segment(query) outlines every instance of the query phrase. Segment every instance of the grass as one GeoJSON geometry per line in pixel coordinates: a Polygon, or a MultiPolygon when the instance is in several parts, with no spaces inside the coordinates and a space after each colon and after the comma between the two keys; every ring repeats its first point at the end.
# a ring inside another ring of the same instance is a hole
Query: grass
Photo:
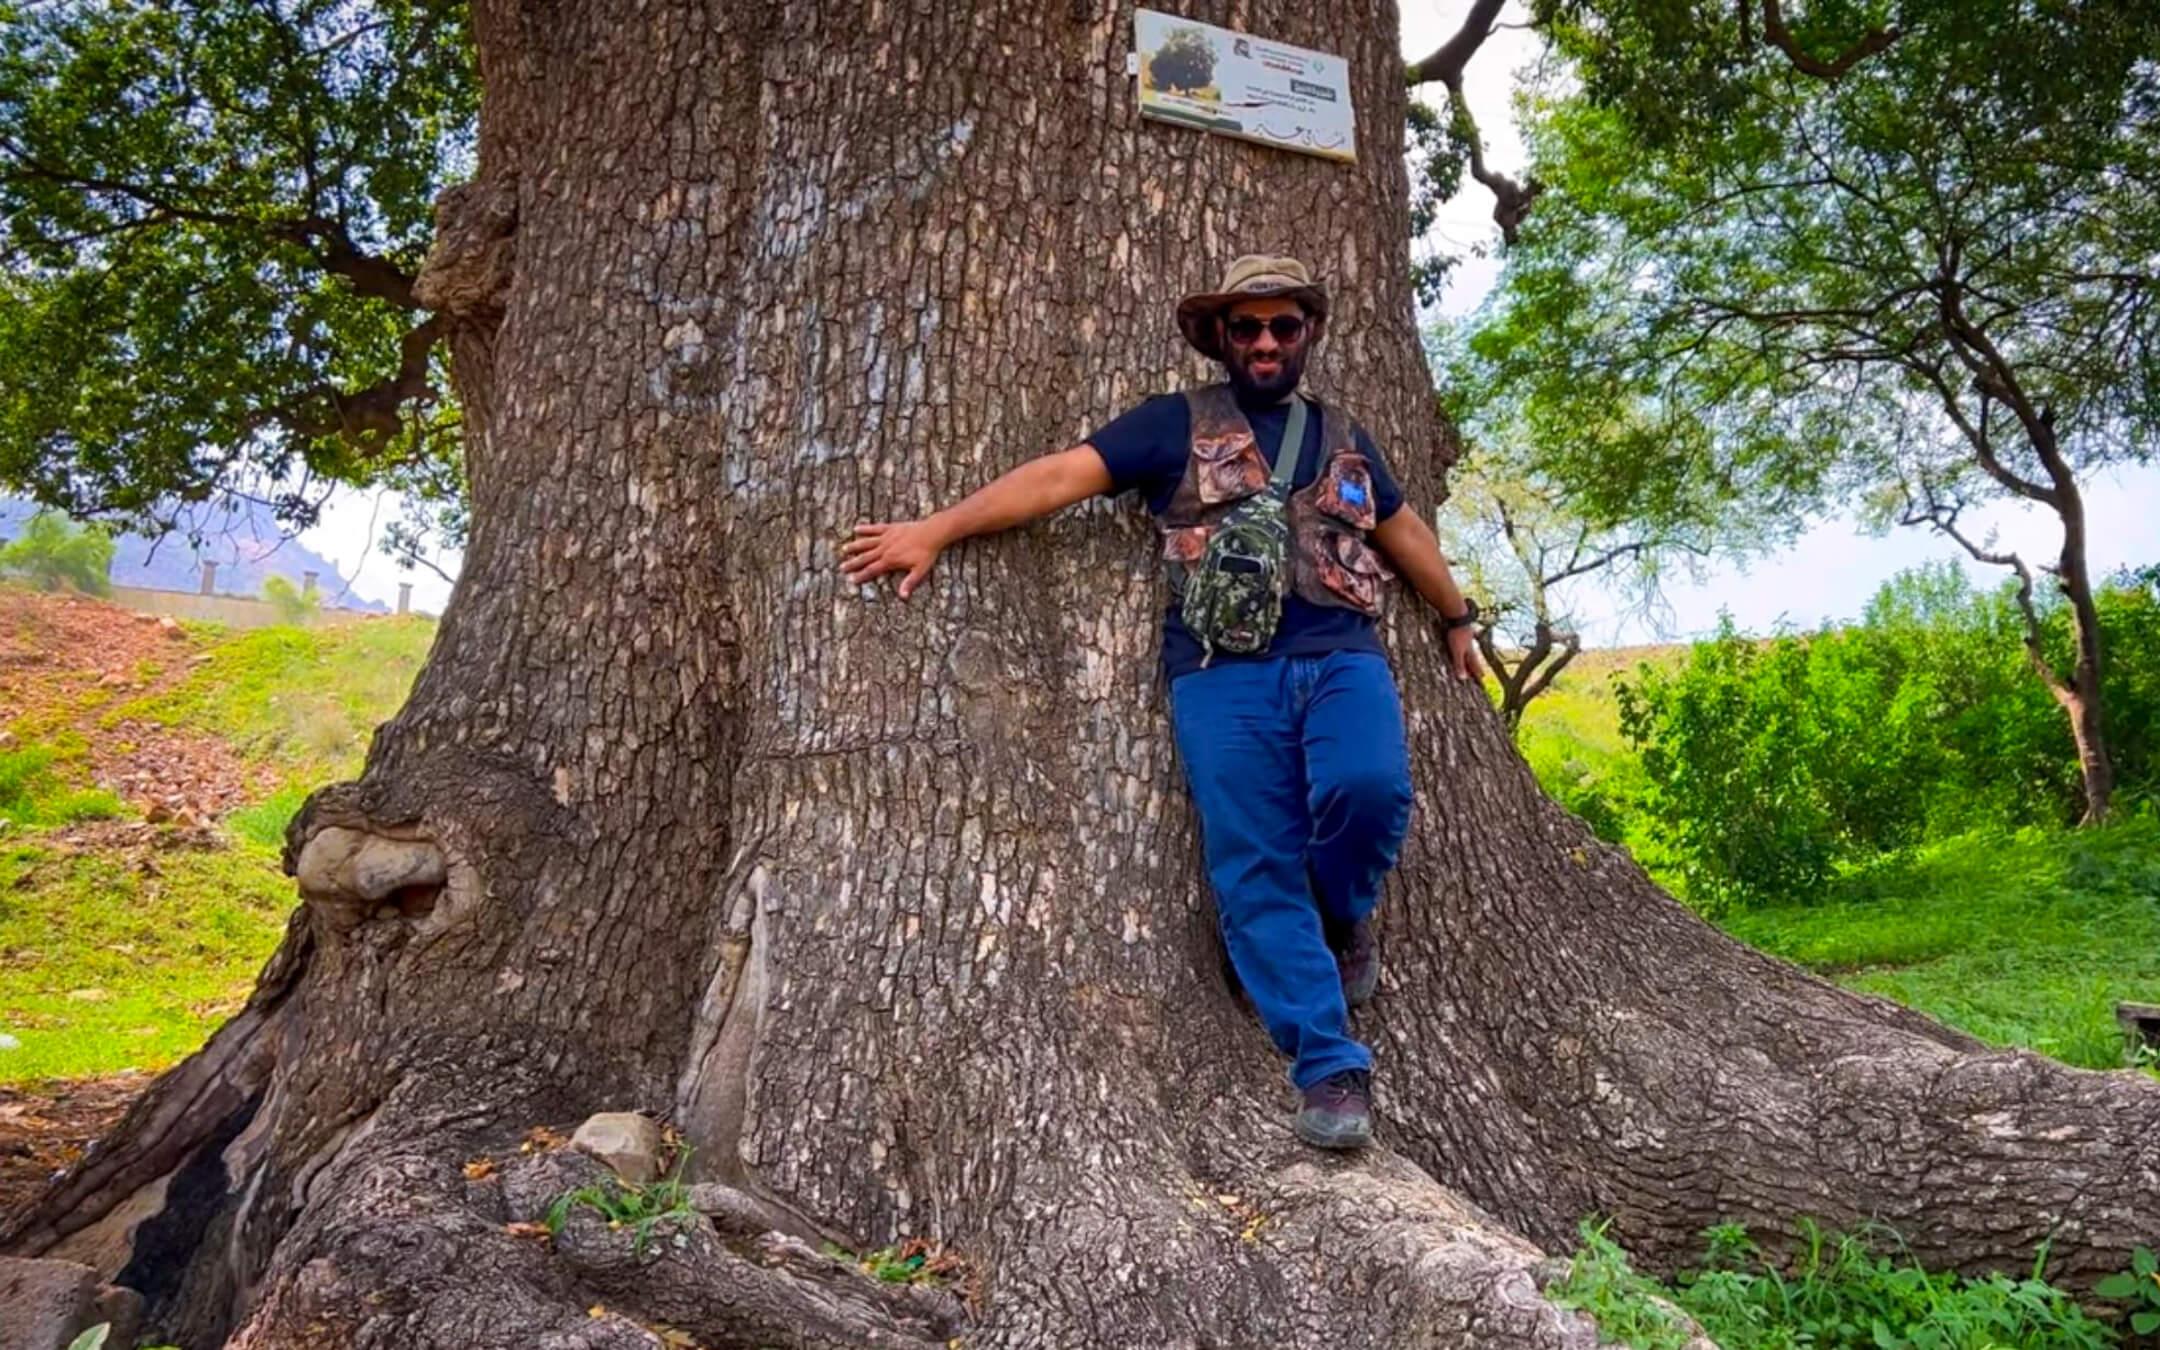
{"type": "Polygon", "coordinates": [[[434,621],[418,617],[311,628],[270,628],[237,633],[213,626],[187,625],[197,661],[170,688],[120,703],[109,689],[85,690],[10,728],[26,744],[0,753],[0,817],[14,828],[0,840],[0,1035],[0,1084],[164,1068],[196,1049],[245,999],[283,932],[295,897],[276,860],[286,824],[315,786],[358,773],[372,730],[401,704],[434,636],[434,621]],[[211,849],[173,847],[163,832],[108,848],[82,848],[49,832],[54,827],[127,812],[117,796],[87,785],[85,726],[137,718],[217,735],[253,762],[273,766],[282,785],[224,820],[229,846],[211,849]]]}
{"type": "Polygon", "coordinates": [[[0,1082],[77,1077],[168,1066],[196,1048],[241,1003],[282,932],[292,901],[290,885],[262,849],[144,850],[140,857],[76,851],[33,837],[0,848],[0,1028],[21,1043],[0,1056],[0,1082]]]}
{"type": "Polygon", "coordinates": [[[1705,1254],[1697,1266],[1679,1272],[1668,1285],[1637,1272],[1602,1226],[1588,1224],[1566,1274],[1546,1289],[1556,1303],[1588,1312],[1598,1322],[1602,1339],[1648,1350],[1678,1350],[1690,1339],[1682,1311],[1725,1350],[1793,1350],[1805,1346],[1876,1347],[1886,1350],[2096,1350],[2117,1344],[2116,1332],[2081,1309],[2068,1293],[2043,1282],[2044,1251],[2026,1279],[1997,1274],[1975,1277],[1926,1270],[1908,1258],[1894,1232],[1830,1235],[1803,1220],[1797,1249],[1789,1263],[1774,1262],[1735,1224],[1707,1230],[1705,1254]]]}
{"type": "Polygon", "coordinates": [[[356,773],[374,728],[401,705],[434,637],[435,622],[420,615],[314,628],[270,627],[234,635],[207,648],[205,661],[172,687],[105,712],[108,724],[132,717],[219,735],[252,760],[276,766],[288,782],[316,783],[356,773]]]}
{"type": "Polygon", "coordinates": [[[103,789],[82,786],[72,780],[79,775],[80,737],[72,744],[39,744],[0,752],[0,819],[16,826],[53,826],[122,816],[126,808],[117,796],[103,789]]]}
{"type": "Polygon", "coordinates": [[[2030,1047],[2084,1068],[2114,1068],[2126,1063],[2126,1047],[2112,1011],[2117,1000],[2160,1002],[2160,820],[2137,816],[2097,829],[1969,835],[1882,859],[1840,880],[1824,903],[1734,912],[1722,921],[1733,935],[1858,990],[1893,998],[1994,1044],[2030,1047]]]}

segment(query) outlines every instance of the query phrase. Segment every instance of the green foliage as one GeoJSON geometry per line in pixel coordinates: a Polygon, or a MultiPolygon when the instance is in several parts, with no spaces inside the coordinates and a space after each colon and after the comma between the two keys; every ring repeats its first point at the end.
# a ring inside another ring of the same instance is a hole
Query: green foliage
{"type": "MultiPolygon", "coordinates": [[[[1877,594],[1859,625],[1758,641],[1725,627],[1676,670],[1644,669],[1617,689],[1621,730],[1638,753],[1646,786],[1635,800],[1689,899],[1705,910],[1816,894],[1837,870],[1898,849],[1976,829],[2073,822],[2084,804],[2067,721],[2024,657],[2018,616],[2009,594],[1976,595],[1956,568],[1906,573],[1877,594]]],[[[2128,798],[2152,792],[2160,771],[2154,756],[2160,604],[2149,589],[2107,589],[2097,599],[2111,660],[2104,688],[2122,726],[2116,753],[2120,791],[2128,798]]],[[[2059,609],[2046,615],[2048,640],[2067,652],[2068,618],[2059,609]]]]}
{"type": "Polygon", "coordinates": [[[1772,1261],[1737,1224],[1708,1229],[1703,1260],[1664,1285],[1633,1270],[1626,1255],[1601,1225],[1584,1224],[1582,1245],[1565,1276],[1546,1291],[1557,1302],[1592,1314],[1605,1340],[1665,1350],[1687,1343],[1686,1325],[1674,1310],[1684,1311],[1724,1350],[1794,1350],[1805,1345],[1889,1350],[2099,1350],[2117,1343],[2113,1331],[2081,1310],[2071,1295],[2044,1282],[2044,1250],[2029,1277],[2021,1279],[1998,1273],[1977,1277],[1927,1271],[1909,1258],[1887,1255],[1882,1247],[1901,1248],[1893,1233],[1830,1235],[1803,1219],[1790,1266],[1772,1261]]]}
{"type": "Polygon", "coordinates": [[[299,627],[312,622],[319,614],[319,598],[314,592],[304,592],[286,577],[273,575],[266,579],[262,588],[262,598],[274,608],[281,624],[299,627]]]}
{"type": "Polygon", "coordinates": [[[470,166],[477,95],[463,5],[441,0],[278,0],[245,6],[0,2],[0,481],[78,514],[111,513],[154,523],[176,501],[202,501],[221,488],[277,483],[280,518],[305,524],[320,501],[309,482],[394,483],[412,475],[455,481],[456,419],[434,334],[409,290],[430,239],[435,193],[470,166]]]}
{"type": "Polygon", "coordinates": [[[111,533],[97,526],[80,526],[58,512],[40,511],[28,520],[22,537],[0,548],[0,573],[20,577],[42,591],[68,590],[101,596],[110,592],[109,570],[116,549],[111,533]]]}
{"type": "Polygon", "coordinates": [[[1154,87],[1166,91],[1195,93],[1211,85],[1214,74],[1214,50],[1206,34],[1198,27],[1182,26],[1170,31],[1149,63],[1154,87]]]}
{"type": "Polygon", "coordinates": [[[960,1263],[950,1252],[939,1253],[927,1242],[917,1237],[858,1254],[832,1242],[821,1243],[821,1252],[828,1257],[851,1264],[881,1283],[934,1285],[950,1282],[960,1270],[960,1263]]]}
{"type": "Polygon", "coordinates": [[[2127,1269],[2104,1278],[2096,1284],[2094,1292],[2101,1298],[2128,1303],[2130,1310],[2128,1319],[2132,1331],[2139,1336],[2149,1336],[2160,1330],[2160,1260],[2151,1249],[2141,1246],[2134,1249],[2127,1269]]]}
{"type": "MultiPolygon", "coordinates": [[[[685,1148],[667,1177],[647,1185],[633,1185],[613,1176],[556,1197],[542,1219],[550,1235],[558,1235],[573,1210],[583,1208],[598,1213],[611,1229],[631,1229],[633,1236],[633,1255],[642,1257],[655,1231],[664,1223],[680,1227],[693,1224],[698,1217],[689,1200],[689,1189],[682,1176],[691,1151],[685,1148]]],[[[688,1242],[684,1232],[677,1231],[673,1239],[678,1247],[688,1242]]]]}

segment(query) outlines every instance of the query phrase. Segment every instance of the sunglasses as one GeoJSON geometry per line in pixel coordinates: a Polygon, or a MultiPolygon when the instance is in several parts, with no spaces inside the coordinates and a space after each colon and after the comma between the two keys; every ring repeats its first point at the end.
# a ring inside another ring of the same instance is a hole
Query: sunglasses
{"type": "Polygon", "coordinates": [[[1286,345],[1296,342],[1307,330],[1307,320],[1301,316],[1284,314],[1265,321],[1256,317],[1244,316],[1228,320],[1225,327],[1229,339],[1240,347],[1255,343],[1263,330],[1270,332],[1278,343],[1286,345]]]}

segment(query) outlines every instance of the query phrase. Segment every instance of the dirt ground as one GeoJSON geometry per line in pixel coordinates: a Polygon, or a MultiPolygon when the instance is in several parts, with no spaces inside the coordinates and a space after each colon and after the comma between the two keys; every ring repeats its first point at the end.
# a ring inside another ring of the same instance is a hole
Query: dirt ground
{"type": "MultiPolygon", "coordinates": [[[[171,619],[137,613],[93,599],[0,587],[0,729],[0,750],[13,749],[72,730],[86,742],[89,777],[143,813],[147,821],[93,821],[51,831],[42,842],[59,850],[146,853],[177,846],[214,846],[208,823],[275,785],[268,770],[249,767],[222,741],[136,719],[105,721],[113,709],[184,680],[204,659],[195,642],[171,619]],[[150,820],[178,828],[156,830],[150,820]]],[[[108,1077],[0,1087],[0,1215],[32,1198],[54,1172],[73,1160],[116,1122],[155,1075],[130,1072],[108,1077]]]]}
{"type": "Polygon", "coordinates": [[[26,1087],[0,1086],[0,1217],[34,1198],[53,1173],[80,1157],[92,1141],[116,1124],[137,1095],[149,1086],[155,1076],[148,1073],[128,1073],[109,1077],[45,1083],[26,1087]]]}
{"type": "Polygon", "coordinates": [[[229,747],[214,738],[137,719],[107,721],[113,709],[174,686],[206,659],[180,626],[169,618],[138,613],[87,597],[45,594],[0,587],[0,726],[22,730],[0,731],[0,750],[65,729],[85,738],[92,779],[142,811],[147,819],[201,826],[275,787],[272,771],[246,765],[229,747]]]}

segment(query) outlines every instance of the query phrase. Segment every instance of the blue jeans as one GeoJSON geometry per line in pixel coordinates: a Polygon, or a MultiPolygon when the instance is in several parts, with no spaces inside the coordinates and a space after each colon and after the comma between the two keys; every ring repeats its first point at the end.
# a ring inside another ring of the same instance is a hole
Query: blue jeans
{"type": "Polygon", "coordinates": [[[1221,930],[1235,970],[1274,1043],[1294,1060],[1290,1075],[1300,1090],[1342,1070],[1370,1068],[1371,1052],[1351,1037],[1338,968],[1323,928],[1340,931],[1371,914],[1407,827],[1411,798],[1406,741],[1398,693],[1384,657],[1368,652],[1338,651],[1320,655],[1223,664],[1183,675],[1170,684],[1171,721],[1202,827],[1207,870],[1216,896],[1221,930]]]}

